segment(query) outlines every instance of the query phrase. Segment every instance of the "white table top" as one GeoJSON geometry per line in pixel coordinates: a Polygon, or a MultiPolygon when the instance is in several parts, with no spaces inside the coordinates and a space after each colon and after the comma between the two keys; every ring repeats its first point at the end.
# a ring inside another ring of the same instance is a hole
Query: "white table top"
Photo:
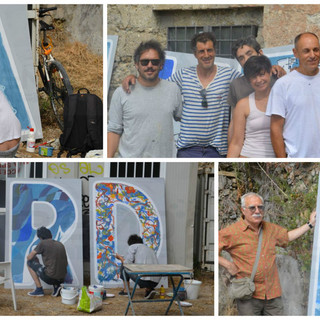
{"type": "Polygon", "coordinates": [[[174,264],[124,264],[124,266],[128,271],[135,272],[140,272],[161,273],[188,273],[192,273],[194,269],[180,265],[174,264]]]}

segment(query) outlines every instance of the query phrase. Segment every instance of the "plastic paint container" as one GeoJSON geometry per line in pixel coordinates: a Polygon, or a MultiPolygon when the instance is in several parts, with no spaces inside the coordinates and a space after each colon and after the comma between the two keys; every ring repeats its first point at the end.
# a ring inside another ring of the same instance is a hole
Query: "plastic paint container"
{"type": "Polygon", "coordinates": [[[193,300],[198,298],[199,293],[202,282],[197,280],[192,279],[190,280],[184,280],[184,285],[185,289],[187,292],[187,299],[193,300]]]}
{"type": "Polygon", "coordinates": [[[51,157],[54,149],[53,147],[43,146],[39,146],[39,155],[44,156],[46,156],[51,157]]]}
{"type": "Polygon", "coordinates": [[[99,285],[90,285],[88,289],[89,293],[90,294],[100,297],[102,299],[103,299],[105,290],[103,286],[99,285]]]}
{"type": "Polygon", "coordinates": [[[71,305],[76,303],[77,301],[78,292],[77,288],[73,287],[64,287],[61,289],[61,293],[62,303],[65,304],[71,305]]]}

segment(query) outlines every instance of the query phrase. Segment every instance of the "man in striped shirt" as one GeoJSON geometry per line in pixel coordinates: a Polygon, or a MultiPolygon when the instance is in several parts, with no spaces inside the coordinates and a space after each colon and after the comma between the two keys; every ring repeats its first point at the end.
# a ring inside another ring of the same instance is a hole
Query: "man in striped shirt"
{"type": "Polygon", "coordinates": [[[215,49],[216,41],[214,34],[209,32],[204,32],[194,36],[191,41],[191,46],[195,56],[198,61],[198,65],[182,69],[173,74],[169,80],[176,82],[181,90],[184,102],[179,138],[177,144],[178,152],[176,157],[214,158],[225,157],[228,148],[227,137],[229,122],[229,107],[227,100],[229,90],[229,86],[232,80],[242,75],[239,72],[229,67],[224,67],[218,66],[214,63],[216,53],[215,49]]]}
{"type": "MultiPolygon", "coordinates": [[[[229,124],[229,107],[227,100],[230,84],[233,79],[242,76],[239,72],[229,67],[222,67],[214,64],[216,52],[215,50],[216,39],[214,34],[210,32],[204,32],[194,36],[191,41],[192,50],[198,61],[197,66],[181,69],[171,76],[168,80],[175,82],[180,88],[184,102],[180,129],[180,133],[177,145],[178,150],[177,157],[200,158],[218,158],[226,156],[228,147],[227,137],[229,124]]],[[[129,76],[124,80],[123,84],[124,90],[129,91],[129,83],[135,84],[135,77],[129,76]]]]}
{"type": "Polygon", "coordinates": [[[276,246],[282,247],[286,247],[290,241],[297,239],[315,226],[316,220],[316,212],[312,212],[308,222],[300,227],[290,231],[278,225],[263,221],[264,213],[264,200],[260,195],[251,192],[246,194],[241,197],[241,206],[242,218],[237,222],[219,231],[219,264],[227,270],[230,275],[239,278],[250,277],[254,264],[258,246],[259,234],[260,229],[263,230],[261,250],[256,274],[254,278],[255,290],[251,299],[246,300],[236,299],[239,315],[282,315],[283,311],[282,294],[276,262],[276,246]],[[227,251],[230,255],[233,261],[230,261],[220,255],[223,250],[227,251]]]}

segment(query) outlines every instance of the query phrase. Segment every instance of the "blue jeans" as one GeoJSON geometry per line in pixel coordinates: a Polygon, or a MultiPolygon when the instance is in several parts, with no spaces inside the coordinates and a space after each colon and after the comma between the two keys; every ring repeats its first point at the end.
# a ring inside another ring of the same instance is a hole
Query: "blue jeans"
{"type": "Polygon", "coordinates": [[[207,147],[199,146],[194,146],[190,147],[184,148],[178,150],[177,155],[178,158],[224,158],[227,156],[221,155],[220,155],[216,148],[211,146],[205,146],[207,147]]]}

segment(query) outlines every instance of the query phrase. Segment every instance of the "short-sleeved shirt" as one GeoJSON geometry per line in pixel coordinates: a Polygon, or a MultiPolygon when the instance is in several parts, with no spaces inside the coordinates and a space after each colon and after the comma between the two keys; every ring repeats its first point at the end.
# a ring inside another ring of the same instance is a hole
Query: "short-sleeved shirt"
{"type": "MultiPolygon", "coordinates": [[[[256,274],[254,280],[256,288],[253,298],[270,300],[281,296],[281,287],[276,262],[276,246],[282,247],[286,247],[289,241],[288,236],[288,231],[284,228],[275,224],[263,221],[262,223],[263,233],[261,252],[256,274]]],[[[250,277],[255,260],[258,244],[258,233],[254,231],[252,227],[245,222],[242,218],[241,220],[219,231],[219,255],[223,249],[230,254],[234,263],[240,271],[236,276],[237,278],[250,277]]]]}
{"type": "Polygon", "coordinates": [[[124,158],[133,158],[137,157],[142,158],[152,157],[156,158],[163,157],[173,157],[174,151],[174,138],[173,119],[180,120],[182,111],[182,100],[180,91],[177,85],[171,82],[162,79],[156,86],[148,87],[143,86],[137,81],[130,94],[126,93],[121,87],[117,88],[112,97],[109,114],[108,131],[120,135],[119,150],[119,157],[124,158]]]}
{"type": "Polygon", "coordinates": [[[34,250],[39,254],[41,254],[42,258],[45,268],[45,273],[50,277],[54,279],[64,279],[67,272],[67,266],[68,264],[66,252],[64,245],[60,242],[52,239],[44,239],[46,240],[41,240],[34,250]]]}
{"type": "Polygon", "coordinates": [[[269,97],[266,115],[278,115],[285,119],[283,129],[283,136],[286,152],[289,158],[320,158],[320,142],[319,144],[320,135],[320,72],[314,76],[307,76],[295,70],[285,76],[279,79],[273,87],[269,97]]]}
{"type": "Polygon", "coordinates": [[[210,146],[216,148],[220,155],[226,155],[228,146],[227,139],[230,112],[230,107],[227,102],[227,98],[231,81],[236,78],[241,76],[240,72],[228,67],[217,66],[217,72],[213,80],[206,88],[206,97],[208,104],[208,108],[202,107],[202,102],[203,98],[200,92],[203,88],[197,74],[197,65],[179,70],[168,79],[177,83],[181,90],[183,98],[183,110],[181,122],[179,138],[177,144],[177,148],[179,149],[197,146],[205,147],[210,146]]]}

